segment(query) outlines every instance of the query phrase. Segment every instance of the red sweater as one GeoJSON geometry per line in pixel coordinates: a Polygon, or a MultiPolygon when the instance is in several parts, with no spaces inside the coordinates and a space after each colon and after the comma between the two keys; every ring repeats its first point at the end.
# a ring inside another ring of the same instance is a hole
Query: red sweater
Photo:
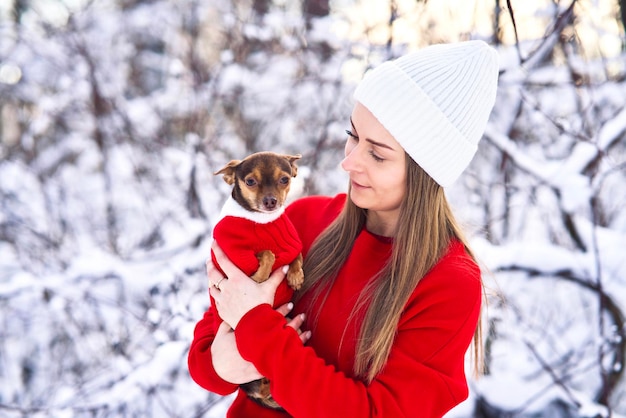
{"type": "MultiPolygon", "coordinates": [[[[241,356],[253,363],[262,374],[270,379],[273,397],[288,413],[278,412],[263,408],[250,400],[240,391],[228,413],[228,417],[278,418],[291,416],[299,418],[338,417],[342,418],[375,417],[440,417],[467,397],[468,392],[464,369],[464,355],[471,341],[479,316],[481,300],[480,270],[459,242],[453,242],[445,255],[420,282],[411,296],[401,317],[396,338],[387,364],[370,385],[353,378],[353,363],[356,339],[363,317],[347,321],[355,300],[367,280],[382,267],[390,254],[392,243],[375,236],[364,229],[355,241],[352,251],[323,306],[313,306],[320,313],[317,325],[307,345],[303,346],[294,330],[285,326],[285,319],[268,305],[260,305],[249,312],[241,319],[234,333],[241,356]]],[[[345,201],[343,193],[334,198],[322,197],[303,198],[290,205],[287,212],[302,240],[305,257],[314,239],[339,213],[345,201]]],[[[197,325],[189,356],[189,368],[192,378],[200,385],[210,391],[225,395],[234,392],[238,387],[219,378],[213,369],[210,348],[213,339],[212,314],[209,310],[197,325]]],[[[294,308],[295,314],[304,311],[304,305],[311,302],[306,297],[294,308]]],[[[308,322],[304,328],[311,329],[308,322]]]]}
{"type": "MultiPolygon", "coordinates": [[[[225,216],[214,226],[213,237],[231,261],[250,277],[260,267],[256,255],[263,250],[269,250],[274,253],[275,259],[272,270],[291,263],[302,252],[302,244],[294,227],[287,215],[283,214],[276,218],[266,222],[260,222],[257,218],[249,219],[238,216],[241,212],[225,216]]],[[[290,301],[293,295],[293,290],[284,279],[277,290],[274,306],[279,306],[290,301]]],[[[219,267],[212,252],[213,263],[219,267]]]]}

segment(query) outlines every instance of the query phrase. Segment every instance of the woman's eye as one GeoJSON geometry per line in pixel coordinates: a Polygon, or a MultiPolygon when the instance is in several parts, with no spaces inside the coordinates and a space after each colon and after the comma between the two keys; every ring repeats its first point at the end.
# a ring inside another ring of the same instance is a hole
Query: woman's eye
{"type": "Polygon", "coordinates": [[[245,184],[250,187],[252,187],[256,185],[257,184],[256,180],[252,178],[249,178],[245,180],[245,184]]]}
{"type": "Polygon", "coordinates": [[[370,150],[369,153],[373,159],[377,162],[381,162],[385,160],[384,159],[375,154],[373,150],[370,150]]]}

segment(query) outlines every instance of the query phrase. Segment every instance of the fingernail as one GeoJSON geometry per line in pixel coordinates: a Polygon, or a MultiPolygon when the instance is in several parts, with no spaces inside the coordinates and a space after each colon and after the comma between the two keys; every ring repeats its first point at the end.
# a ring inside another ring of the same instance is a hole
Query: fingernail
{"type": "Polygon", "coordinates": [[[301,320],[303,320],[304,322],[305,318],[305,313],[301,313],[303,314],[300,314],[301,320]]]}
{"type": "Polygon", "coordinates": [[[287,265],[282,267],[282,271],[285,275],[286,274],[288,270],[288,266],[287,265]]]}
{"type": "Polygon", "coordinates": [[[292,302],[289,302],[287,306],[290,311],[292,310],[294,306],[292,302]]]}

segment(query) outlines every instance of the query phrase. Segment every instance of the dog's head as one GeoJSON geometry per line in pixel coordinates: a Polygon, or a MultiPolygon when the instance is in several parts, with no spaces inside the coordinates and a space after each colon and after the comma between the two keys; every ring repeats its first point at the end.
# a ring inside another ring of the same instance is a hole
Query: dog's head
{"type": "Polygon", "coordinates": [[[260,152],[248,156],[242,160],[233,160],[213,174],[218,175],[222,174],[224,179],[229,185],[233,185],[232,197],[243,207],[249,210],[268,213],[277,210],[283,206],[290,188],[291,180],[297,173],[296,161],[301,158],[301,154],[293,155],[278,154],[271,152],[260,152]]]}

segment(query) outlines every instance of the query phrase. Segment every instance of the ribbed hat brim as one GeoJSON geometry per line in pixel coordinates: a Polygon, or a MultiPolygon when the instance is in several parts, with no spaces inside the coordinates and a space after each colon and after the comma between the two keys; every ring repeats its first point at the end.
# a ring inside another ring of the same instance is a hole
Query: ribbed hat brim
{"type": "Polygon", "coordinates": [[[393,61],[386,62],[366,74],[354,93],[355,99],[365,106],[402,146],[412,159],[424,169],[436,182],[445,187],[451,185],[471,162],[495,101],[498,68],[496,51],[481,41],[471,41],[454,45],[437,45],[393,61]]]}

